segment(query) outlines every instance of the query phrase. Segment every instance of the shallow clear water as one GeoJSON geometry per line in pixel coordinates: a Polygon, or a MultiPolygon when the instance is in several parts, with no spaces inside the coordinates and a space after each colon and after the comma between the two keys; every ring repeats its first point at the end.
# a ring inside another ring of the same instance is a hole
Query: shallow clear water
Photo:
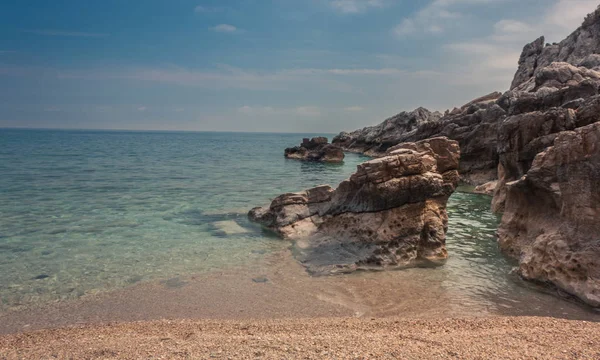
{"type": "MultiPolygon", "coordinates": [[[[186,133],[24,130],[0,130],[0,287],[1,309],[48,302],[121,287],[140,282],[251,264],[267,254],[288,248],[290,244],[273,237],[248,221],[245,214],[250,208],[268,203],[271,198],[284,192],[295,191],[322,184],[336,185],[351,174],[365,157],[349,153],[342,165],[309,163],[283,159],[283,149],[301,142],[301,134],[186,133]]],[[[509,273],[513,265],[499,253],[495,241],[495,230],[499,219],[489,211],[490,197],[457,192],[449,201],[450,228],[447,242],[450,258],[445,266],[435,269],[412,269],[419,273],[419,281],[429,280],[453,293],[456,304],[467,307],[506,307],[515,313],[526,312],[531,306],[548,307],[547,314],[563,311],[547,296],[513,278],[509,273]]]]}

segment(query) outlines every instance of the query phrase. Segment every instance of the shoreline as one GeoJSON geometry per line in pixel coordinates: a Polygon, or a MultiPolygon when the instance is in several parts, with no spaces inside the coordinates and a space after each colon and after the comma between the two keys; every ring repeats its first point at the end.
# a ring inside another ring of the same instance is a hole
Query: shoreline
{"type": "Polygon", "coordinates": [[[378,318],[429,319],[475,317],[527,316],[541,316],[600,322],[600,314],[590,311],[578,304],[567,301],[549,293],[522,290],[524,298],[503,299],[497,296],[482,297],[480,293],[472,294],[445,284],[452,280],[445,272],[434,269],[406,269],[401,271],[363,272],[346,275],[311,277],[292,255],[290,249],[267,256],[262,263],[250,268],[240,268],[139,284],[125,288],[82,297],[78,299],[28,307],[24,309],[0,312],[0,335],[83,325],[94,326],[109,323],[122,323],[168,319],[187,319],[191,321],[205,321],[216,320],[231,321],[314,318],[378,318]]]}
{"type": "Polygon", "coordinates": [[[483,318],[413,319],[389,318],[380,319],[330,318],[247,320],[243,321],[221,320],[169,320],[76,326],[0,336],[0,357],[8,359],[53,357],[60,358],[215,358],[219,359],[240,358],[306,358],[310,359],[333,358],[379,358],[384,359],[401,358],[405,359],[444,358],[476,359],[491,358],[516,359],[528,358],[547,359],[597,359],[600,355],[600,323],[537,317],[487,317],[483,318]]]}

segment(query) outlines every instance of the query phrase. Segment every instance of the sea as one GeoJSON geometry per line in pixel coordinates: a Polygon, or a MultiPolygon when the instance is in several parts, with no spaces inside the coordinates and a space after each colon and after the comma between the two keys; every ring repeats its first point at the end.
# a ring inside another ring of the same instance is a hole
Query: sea
{"type": "MultiPolygon", "coordinates": [[[[283,158],[284,148],[299,144],[302,138],[328,134],[309,134],[56,130],[0,129],[0,312],[36,307],[117,290],[144,283],[251,266],[274,253],[286,252],[294,257],[294,244],[280,239],[248,220],[246,214],[251,208],[268,204],[277,195],[324,184],[335,186],[354,172],[358,164],[369,159],[359,154],[347,154],[343,164],[308,163],[283,158]]],[[[413,279],[429,286],[432,293],[451,292],[452,306],[464,307],[464,313],[476,312],[479,304],[519,315],[540,314],[573,318],[592,318],[597,315],[576,300],[560,297],[554,290],[522,281],[511,271],[516,264],[498,251],[496,231],[500,218],[490,211],[491,197],[471,193],[468,188],[460,188],[449,200],[448,262],[441,267],[404,270],[416,275],[402,277],[405,284],[413,279]]],[[[360,274],[331,275],[331,281],[360,274]]],[[[410,295],[426,298],[428,293],[410,295]]]]}

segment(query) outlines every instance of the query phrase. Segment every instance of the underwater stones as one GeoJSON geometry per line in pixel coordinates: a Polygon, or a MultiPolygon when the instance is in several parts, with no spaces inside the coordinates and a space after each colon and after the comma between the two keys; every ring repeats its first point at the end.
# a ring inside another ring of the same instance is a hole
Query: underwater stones
{"type": "Polygon", "coordinates": [[[228,236],[245,234],[250,233],[250,230],[246,229],[238,224],[238,223],[232,220],[228,220],[226,221],[220,221],[212,223],[212,225],[215,229],[216,234],[221,235],[228,236]]]}
{"type": "Polygon", "coordinates": [[[325,185],[301,192],[283,194],[272,201],[269,206],[252,209],[249,213],[250,220],[261,224],[287,239],[300,240],[305,247],[320,246],[327,242],[328,246],[335,242],[366,248],[351,264],[346,263],[343,267],[353,269],[372,266],[383,267],[404,267],[426,262],[438,262],[446,258],[445,239],[447,224],[446,202],[457,186],[459,179],[457,170],[460,151],[457,142],[442,137],[415,143],[404,144],[393,150],[386,156],[357,165],[357,171],[335,189],[325,185]]]}
{"type": "Polygon", "coordinates": [[[506,184],[505,211],[498,231],[500,247],[503,251],[519,260],[518,272],[525,279],[547,282],[579,298],[590,305],[600,308],[600,122],[573,130],[558,133],[552,146],[537,155],[527,173],[518,180],[506,184]]]}
{"type": "Polygon", "coordinates": [[[300,146],[285,149],[284,154],[285,157],[291,159],[295,159],[307,161],[328,162],[342,162],[345,156],[342,149],[339,147],[328,143],[328,139],[325,137],[315,137],[311,139],[305,138],[300,146]]]}

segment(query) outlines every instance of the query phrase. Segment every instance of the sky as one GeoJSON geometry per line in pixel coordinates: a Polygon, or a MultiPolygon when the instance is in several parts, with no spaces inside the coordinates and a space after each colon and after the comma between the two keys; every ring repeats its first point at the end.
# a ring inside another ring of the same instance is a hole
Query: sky
{"type": "Polygon", "coordinates": [[[18,0],[0,4],[0,127],[155,130],[229,131],[336,133],[375,124],[401,111],[409,111],[420,106],[443,111],[490,92],[507,90],[515,72],[522,46],[544,34],[548,43],[560,41],[580,25],[585,15],[597,7],[599,0],[189,0],[18,0]]]}

